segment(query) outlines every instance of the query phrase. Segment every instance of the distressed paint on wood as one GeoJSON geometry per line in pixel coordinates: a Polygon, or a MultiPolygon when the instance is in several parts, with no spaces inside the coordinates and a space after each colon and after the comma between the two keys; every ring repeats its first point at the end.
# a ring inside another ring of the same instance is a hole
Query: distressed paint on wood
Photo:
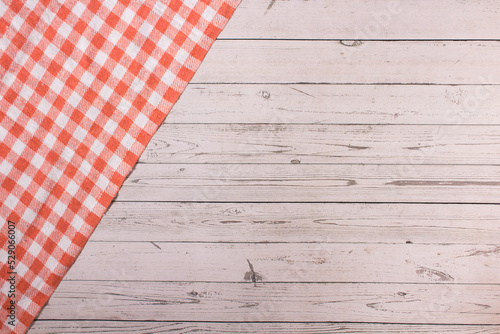
{"type": "Polygon", "coordinates": [[[165,120],[166,124],[184,123],[191,124],[218,123],[271,123],[294,124],[445,124],[452,125],[469,124],[500,125],[500,87],[484,85],[346,85],[270,84],[220,84],[216,85],[204,84],[189,84],[181,97],[165,120]]]}
{"type": "Polygon", "coordinates": [[[204,63],[166,122],[176,124],[163,128],[141,161],[155,164],[137,166],[68,277],[63,282],[32,328],[32,332],[145,332],[394,333],[499,333],[499,184],[497,128],[500,124],[499,7],[493,0],[391,1],[347,0],[283,1],[244,1],[204,63]],[[443,144],[429,147],[431,129],[447,129],[443,144]],[[391,3],[400,4],[402,11],[386,15],[391,3]],[[405,161],[414,152],[422,159],[405,161]],[[224,283],[188,281],[217,280],[224,283]]]}
{"type": "Polygon", "coordinates": [[[254,280],[268,282],[374,282],[411,283],[463,283],[500,284],[500,246],[464,245],[393,244],[369,243],[328,243],[328,235],[313,243],[188,243],[142,242],[89,242],[75,265],[71,268],[66,277],[67,280],[118,280],[122,279],[139,280],[242,282],[254,280]]]}
{"type": "Polygon", "coordinates": [[[497,203],[500,196],[500,166],[479,166],[439,165],[434,166],[418,165],[336,165],[266,164],[257,165],[239,164],[139,164],[120,190],[116,200],[121,201],[252,202],[402,202],[471,203],[497,203]]]}
{"type": "Polygon", "coordinates": [[[402,244],[407,242],[431,244],[472,243],[496,245],[500,239],[500,205],[412,204],[321,203],[180,203],[116,202],[109,209],[92,236],[91,241],[116,241],[215,242],[315,242],[322,241],[354,243],[365,242],[397,243],[402,244]]]}
{"type": "Polygon", "coordinates": [[[475,41],[367,41],[355,47],[345,45],[336,41],[291,41],[261,40],[219,40],[214,43],[206,58],[193,78],[191,83],[296,83],[369,84],[500,84],[500,68],[498,64],[500,53],[500,43],[495,41],[479,42],[475,41]]]}
{"type": "Polygon", "coordinates": [[[433,285],[389,284],[331,284],[305,283],[281,284],[257,283],[213,283],[129,281],[118,282],[108,281],[63,281],[40,316],[39,319],[83,319],[187,321],[195,318],[199,321],[237,321],[252,322],[301,321],[314,322],[319,321],[354,322],[466,324],[498,324],[500,313],[500,290],[498,285],[475,285],[437,284],[433,285]],[[75,300],[84,301],[75,307],[75,300]]]}
{"type": "Polygon", "coordinates": [[[298,0],[280,1],[243,1],[226,28],[219,38],[276,39],[436,39],[500,39],[500,32],[498,25],[500,14],[498,3],[493,0],[470,1],[450,0],[431,1],[433,0],[384,0],[380,1],[362,0],[348,0],[334,1],[324,0],[304,1],[298,0]]]}
{"type": "Polygon", "coordinates": [[[144,163],[306,163],[395,164],[451,164],[455,165],[490,164],[499,164],[500,140],[500,126],[451,126],[436,125],[430,126],[412,125],[315,125],[263,124],[165,124],[157,132],[140,159],[144,163]]]}

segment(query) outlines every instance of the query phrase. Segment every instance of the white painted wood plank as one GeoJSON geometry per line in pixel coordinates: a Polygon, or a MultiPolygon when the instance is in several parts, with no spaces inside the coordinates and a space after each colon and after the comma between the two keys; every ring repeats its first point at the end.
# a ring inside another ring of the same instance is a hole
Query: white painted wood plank
{"type": "MultiPolygon", "coordinates": [[[[65,278],[69,280],[154,280],[177,281],[243,282],[252,280],[268,282],[374,282],[411,283],[441,283],[445,282],[468,283],[500,284],[500,246],[462,245],[397,244],[363,243],[178,243],[152,242],[90,242],[85,248],[65,278]]],[[[328,240],[328,235],[318,241],[328,240]]]]}
{"type": "Polygon", "coordinates": [[[472,1],[446,0],[435,1],[429,0],[406,0],[402,1],[386,0],[379,1],[361,0],[343,0],[339,1],[327,0],[302,1],[298,0],[282,1],[261,1],[243,0],[220,38],[270,38],[293,39],[500,39],[500,32],[497,24],[500,20],[499,4],[493,0],[472,1]]]}
{"type": "Polygon", "coordinates": [[[496,244],[500,239],[500,206],[495,205],[411,204],[315,203],[151,203],[134,202],[130,203],[115,202],[110,207],[91,237],[90,241],[118,241],[215,242],[357,242],[404,243],[429,243],[496,244]]]}
{"type": "Polygon", "coordinates": [[[243,84],[239,85],[225,84],[216,85],[204,84],[189,84],[185,91],[164,122],[169,124],[176,123],[260,123],[343,124],[459,124],[500,124],[500,86],[466,86],[416,85],[303,85],[243,84]]]}
{"type": "Polygon", "coordinates": [[[215,42],[209,53],[193,78],[191,83],[340,83],[353,84],[357,83],[370,84],[392,83],[403,84],[500,84],[500,42],[472,42],[390,41],[369,41],[355,47],[345,45],[335,41],[220,40],[215,42]]]}
{"type": "Polygon", "coordinates": [[[150,163],[329,163],[345,163],[360,164],[364,163],[409,164],[497,164],[500,160],[500,126],[451,126],[436,125],[430,126],[412,125],[310,125],[267,124],[165,124],[156,132],[139,162],[150,163]]]}
{"type": "Polygon", "coordinates": [[[500,290],[498,285],[453,285],[437,284],[433,285],[365,284],[279,284],[219,283],[127,282],[63,281],[40,315],[40,319],[150,320],[177,321],[271,321],[294,321],[305,322],[318,321],[353,322],[469,324],[498,324],[500,312],[500,290]]]}
{"type": "Polygon", "coordinates": [[[426,325],[410,324],[346,323],[266,323],[251,322],[247,323],[223,322],[159,322],[113,321],[55,320],[39,320],[34,322],[30,332],[41,334],[66,333],[117,333],[121,334],[156,333],[214,333],[218,334],[227,333],[256,334],[254,333],[285,334],[376,334],[384,333],[389,334],[395,333],[402,334],[428,334],[432,333],[455,334],[497,334],[500,330],[500,326],[494,325],[426,325]]]}
{"type": "Polygon", "coordinates": [[[498,203],[500,196],[500,166],[394,165],[326,165],[280,164],[251,165],[223,164],[139,164],[124,183],[117,196],[116,201],[194,201],[217,202],[430,202],[453,203],[498,203]]]}

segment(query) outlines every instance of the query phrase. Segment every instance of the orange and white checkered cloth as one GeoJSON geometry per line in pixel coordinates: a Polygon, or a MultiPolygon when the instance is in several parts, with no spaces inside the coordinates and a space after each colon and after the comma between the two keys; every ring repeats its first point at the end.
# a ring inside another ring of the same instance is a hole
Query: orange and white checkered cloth
{"type": "Polygon", "coordinates": [[[195,72],[210,47],[236,8],[238,0],[0,0],[0,307],[0,333],[24,333],[49,298],[78,255],[147,144],[195,72]]]}

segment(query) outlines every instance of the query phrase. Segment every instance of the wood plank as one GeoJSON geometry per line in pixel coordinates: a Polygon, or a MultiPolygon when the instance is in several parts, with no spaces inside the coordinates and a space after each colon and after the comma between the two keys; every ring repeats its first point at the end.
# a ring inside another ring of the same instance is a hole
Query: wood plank
{"type": "Polygon", "coordinates": [[[326,0],[304,1],[297,0],[283,1],[260,1],[244,0],[239,6],[220,38],[270,38],[293,39],[500,39],[500,33],[497,22],[500,21],[499,4],[493,0],[479,1],[466,1],[448,0],[432,1],[406,0],[402,1],[386,0],[377,1],[363,0],[346,0],[336,1],[326,0]]]}
{"type": "Polygon", "coordinates": [[[253,165],[221,164],[139,164],[124,183],[117,196],[116,201],[180,201],[229,202],[427,202],[450,203],[498,203],[500,196],[499,166],[397,165],[328,165],[278,164],[253,165]]]}
{"type": "Polygon", "coordinates": [[[499,68],[500,42],[479,42],[465,41],[461,42],[401,41],[368,41],[355,47],[345,45],[336,41],[288,41],[266,40],[219,40],[214,43],[209,53],[192,79],[192,83],[285,83],[380,84],[500,84],[500,66],[499,68]]]}
{"type": "Polygon", "coordinates": [[[242,321],[246,322],[287,321],[309,322],[313,321],[405,323],[474,324],[498,324],[500,313],[500,290],[498,285],[443,285],[353,284],[284,284],[214,283],[131,282],[63,281],[40,315],[40,319],[144,320],[167,321],[242,321]]]}
{"type": "Polygon", "coordinates": [[[179,243],[154,242],[89,242],[66,276],[67,280],[146,280],[233,282],[242,282],[254,280],[268,282],[381,282],[404,283],[438,283],[449,282],[495,284],[500,283],[500,247],[496,245],[445,245],[411,244],[349,243],[179,243]]]}
{"type": "Polygon", "coordinates": [[[149,333],[231,333],[252,334],[256,333],[311,334],[325,333],[344,334],[373,334],[377,333],[422,334],[438,333],[449,334],[497,334],[500,330],[500,325],[435,325],[403,324],[330,323],[326,322],[316,323],[267,323],[249,322],[245,323],[231,322],[153,322],[119,321],[95,321],[73,320],[62,321],[56,320],[36,320],[30,330],[38,334],[49,334],[65,332],[78,333],[97,333],[101,332],[126,334],[149,333]]]}
{"type": "Polygon", "coordinates": [[[344,163],[361,164],[365,163],[408,164],[495,164],[499,163],[500,141],[500,126],[451,126],[436,125],[430,126],[412,125],[300,125],[278,124],[164,124],[154,136],[140,159],[144,163],[323,163],[344,163]]]}
{"type": "Polygon", "coordinates": [[[166,119],[166,123],[261,123],[314,124],[483,124],[500,124],[500,101],[499,86],[474,86],[462,85],[458,86],[434,85],[346,85],[242,84],[238,85],[226,84],[215,85],[205,84],[189,84],[184,92],[166,119]]]}
{"type": "Polygon", "coordinates": [[[339,203],[152,203],[129,203],[115,202],[111,206],[92,235],[90,241],[154,241],[177,242],[183,241],[198,242],[342,242],[421,243],[455,243],[496,244],[500,238],[500,206],[494,205],[389,204],[339,203]]]}

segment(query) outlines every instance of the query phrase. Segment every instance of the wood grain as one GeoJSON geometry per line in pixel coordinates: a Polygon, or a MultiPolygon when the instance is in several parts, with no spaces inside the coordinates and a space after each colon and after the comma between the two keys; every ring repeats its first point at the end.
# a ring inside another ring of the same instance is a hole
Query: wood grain
{"type": "Polygon", "coordinates": [[[304,125],[270,124],[166,124],[159,129],[141,157],[139,162],[154,163],[321,163],[340,163],[361,164],[365,163],[408,164],[495,164],[499,163],[500,141],[500,126],[451,126],[436,125],[432,126],[412,125],[304,125]]]}
{"type": "Polygon", "coordinates": [[[292,124],[447,124],[452,125],[467,124],[500,125],[500,119],[500,87],[484,85],[357,85],[259,84],[219,84],[215,85],[205,84],[189,84],[181,97],[165,120],[166,124],[185,123],[191,124],[208,123],[269,123],[292,124]]]}
{"type": "Polygon", "coordinates": [[[158,203],[116,202],[110,208],[92,235],[92,241],[129,241],[202,242],[315,242],[319,241],[360,243],[364,242],[373,243],[377,242],[403,244],[407,242],[428,244],[437,243],[460,243],[497,244],[500,239],[500,205],[410,204],[318,203],[158,203]]]}
{"type": "Polygon", "coordinates": [[[374,282],[411,283],[444,283],[448,282],[484,284],[500,284],[500,246],[462,245],[397,244],[365,243],[328,243],[328,235],[312,243],[197,243],[143,242],[89,242],[76,263],[67,274],[66,280],[146,280],[233,282],[257,281],[272,282],[374,282]]]}
{"type": "Polygon", "coordinates": [[[500,291],[498,285],[461,285],[361,284],[321,284],[315,283],[274,284],[232,283],[152,282],[147,281],[135,282],[63,281],[39,318],[44,319],[144,320],[167,321],[189,321],[195,317],[197,321],[290,322],[314,322],[318,321],[353,322],[466,324],[498,324],[500,312],[500,291]],[[75,307],[77,300],[84,301],[75,307]]]}
{"type": "Polygon", "coordinates": [[[447,334],[497,334],[500,330],[500,326],[494,325],[440,325],[398,324],[358,323],[330,323],[326,322],[314,323],[267,323],[249,322],[245,323],[231,322],[168,322],[158,321],[152,322],[130,321],[92,321],[76,320],[65,322],[50,320],[36,320],[32,327],[32,332],[40,334],[67,333],[97,333],[101,332],[126,334],[149,333],[231,333],[252,334],[256,333],[289,334],[379,334],[383,333],[418,334],[442,333],[447,334]]]}
{"type": "Polygon", "coordinates": [[[450,39],[500,39],[500,33],[497,23],[500,19],[498,3],[493,0],[471,1],[448,0],[432,1],[406,0],[402,1],[386,0],[379,1],[361,0],[344,0],[338,1],[320,0],[310,1],[291,0],[287,1],[243,1],[226,28],[221,34],[221,38],[234,38],[267,39],[271,38],[288,39],[450,39]]]}
{"type": "Polygon", "coordinates": [[[480,166],[438,165],[434,166],[418,165],[336,165],[266,164],[256,165],[240,164],[139,164],[125,182],[118,194],[116,201],[133,201],[240,202],[423,202],[450,203],[497,203],[500,193],[499,166],[480,166]]]}
{"type": "Polygon", "coordinates": [[[500,167],[498,161],[500,126],[500,43],[500,6],[494,0],[370,0],[258,1],[244,0],[127,180],[82,253],[32,327],[29,333],[402,333],[495,334],[500,332],[500,167]]]}
{"type": "Polygon", "coordinates": [[[355,47],[345,45],[336,41],[288,41],[266,40],[219,40],[214,43],[206,58],[193,78],[191,83],[296,83],[369,84],[500,84],[500,69],[498,62],[500,51],[500,42],[445,41],[367,41],[355,47]]]}

